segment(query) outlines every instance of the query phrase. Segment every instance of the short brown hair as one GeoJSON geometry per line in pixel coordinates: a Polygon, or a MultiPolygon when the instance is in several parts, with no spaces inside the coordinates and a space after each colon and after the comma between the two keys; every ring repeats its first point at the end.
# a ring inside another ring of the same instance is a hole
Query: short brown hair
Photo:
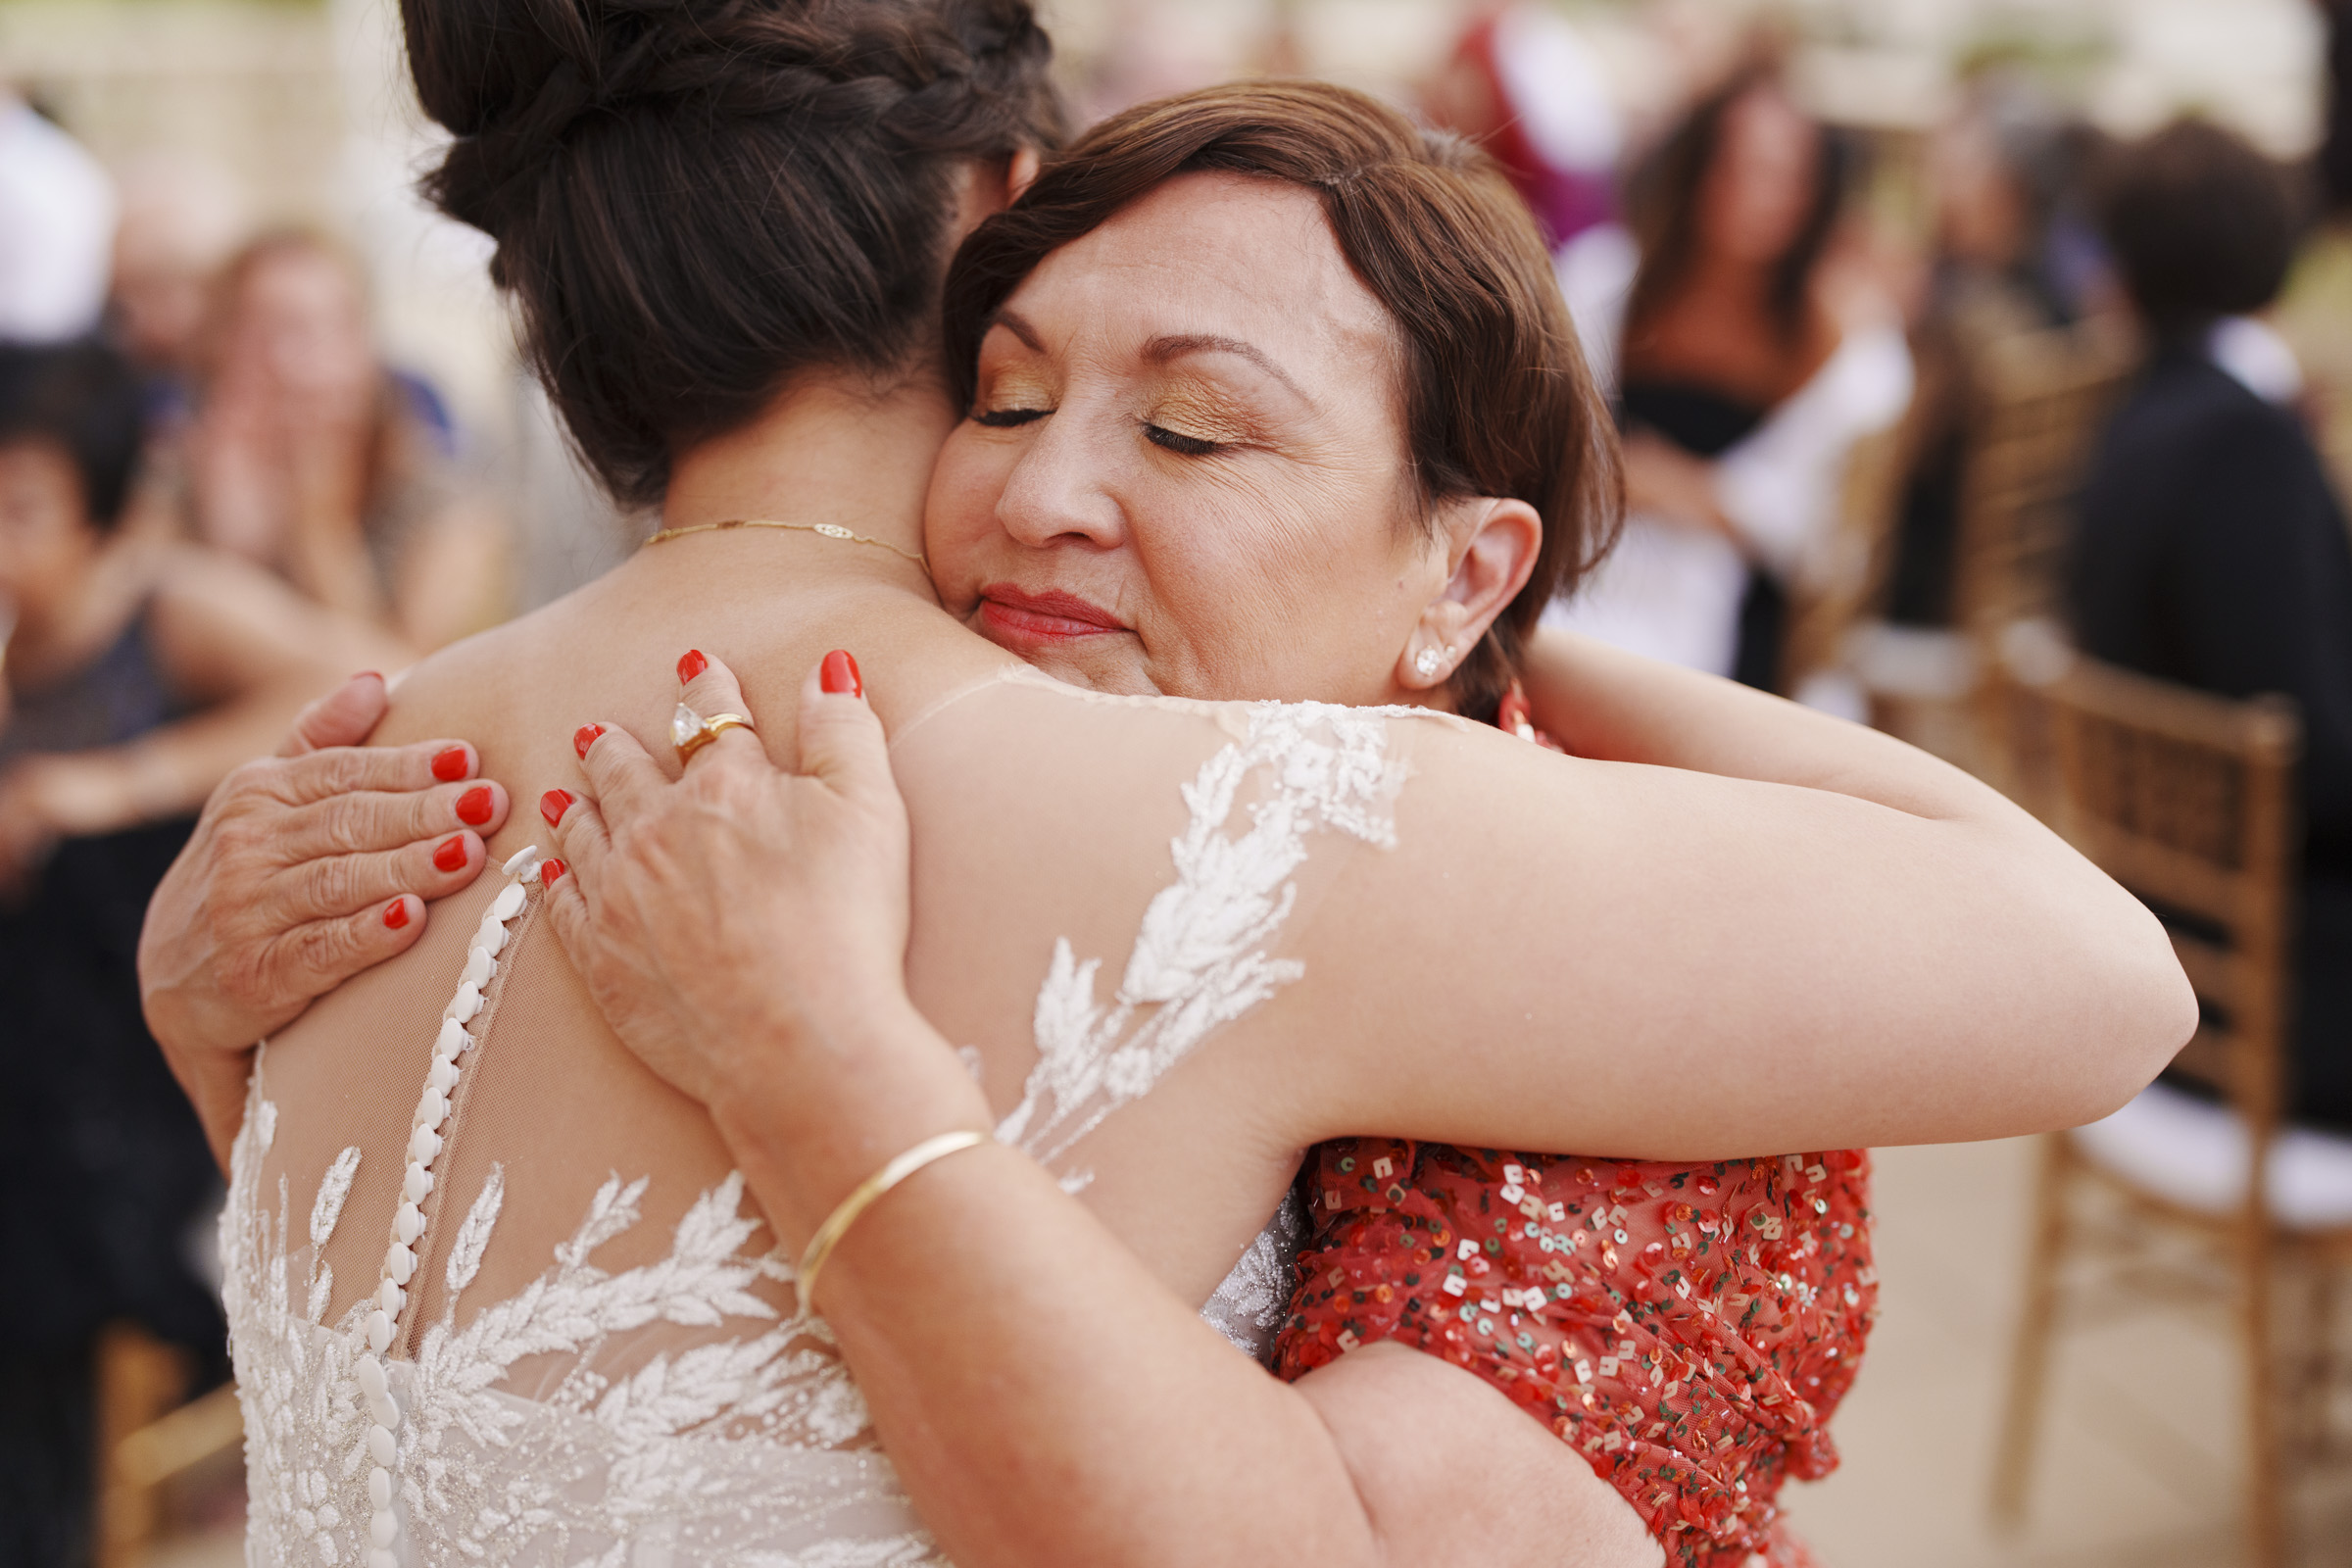
{"type": "Polygon", "coordinates": [[[1457,137],[1426,130],[1363,94],[1325,83],[1293,82],[1225,85],[1143,105],[1101,122],[1054,161],[1016,204],[978,226],[950,267],[944,331],[956,392],[967,406],[974,394],[978,346],[995,312],[1048,254],[1085,235],[1171,177],[1209,171],[1283,181],[1315,190],[1342,254],[1397,323],[1403,344],[1402,392],[1410,466],[1422,505],[1479,495],[1528,502],[1543,519],[1544,541],[1533,575],[1457,671],[1448,689],[1459,711],[1490,717],[1545,605],[1590,569],[1613,541],[1623,504],[1613,426],[1599,401],[1533,220],[1493,159],[1457,137]]]}
{"type": "Polygon", "coordinates": [[[2159,337],[2201,331],[2220,317],[2249,313],[2271,303],[2283,284],[2302,231],[2307,204],[2291,175],[2241,137],[2207,121],[2187,117],[2114,154],[2103,180],[2101,223],[2129,294],[2159,337]]]}

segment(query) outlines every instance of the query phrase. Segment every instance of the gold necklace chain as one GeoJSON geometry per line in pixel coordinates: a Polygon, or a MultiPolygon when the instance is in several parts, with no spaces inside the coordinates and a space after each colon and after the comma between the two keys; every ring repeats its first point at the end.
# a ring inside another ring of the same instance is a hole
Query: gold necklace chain
{"type": "Polygon", "coordinates": [[[644,548],[674,538],[697,533],[744,528],[764,528],[810,532],[830,538],[881,548],[914,564],[929,575],[928,561],[920,554],[906,551],[887,541],[863,535],[838,524],[798,522],[772,519],[746,518],[725,520],[659,530],[645,541],[644,548]]]}

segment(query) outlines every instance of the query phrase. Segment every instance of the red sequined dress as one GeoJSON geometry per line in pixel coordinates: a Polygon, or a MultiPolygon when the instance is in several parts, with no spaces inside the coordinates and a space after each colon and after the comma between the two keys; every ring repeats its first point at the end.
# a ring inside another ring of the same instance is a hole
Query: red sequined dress
{"type": "Polygon", "coordinates": [[[1277,1350],[1277,1372],[1293,1379],[1363,1344],[1395,1339],[1481,1374],[1571,1444],[1635,1505],[1677,1568],[1732,1568],[1759,1552],[1772,1568],[1796,1568],[1813,1560],[1778,1518],[1777,1495],[1785,1478],[1819,1479],[1838,1462],[1826,1424],[1855,1373],[1878,1297],[1869,1250],[1868,1156],[1859,1150],[1690,1165],[1509,1153],[1362,1137],[1319,1146],[1306,1168],[1314,1230],[1298,1255],[1298,1285],[1277,1350]]]}

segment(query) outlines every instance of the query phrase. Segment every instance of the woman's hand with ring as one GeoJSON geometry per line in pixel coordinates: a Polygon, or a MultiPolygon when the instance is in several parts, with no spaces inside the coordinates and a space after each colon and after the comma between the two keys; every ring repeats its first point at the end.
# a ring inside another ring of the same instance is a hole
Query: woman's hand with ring
{"type": "Polygon", "coordinates": [[[149,904],[136,960],[145,1018],[206,1125],[208,1139],[223,1164],[242,1112],[251,1054],[258,1041],[290,1023],[315,1000],[352,976],[410,948],[425,927],[427,903],[468,886],[486,862],[485,841],[505,822],[509,801],[502,786],[479,778],[474,748],[448,739],[381,749],[363,746],[388,706],[383,680],[360,675],[305,710],[277,756],[236,768],[212,795],[192,834],[149,904]]]}
{"type": "MultiPolygon", "coordinates": [[[[802,684],[796,773],[773,766],[748,724],[728,726],[699,748],[675,783],[632,736],[614,727],[582,730],[590,800],[553,791],[544,805],[566,864],[550,879],[551,913],[565,949],[614,1031],[656,1073],[710,1108],[734,1144],[736,1121],[751,1138],[788,1144],[812,1183],[827,1186],[835,1159],[857,1179],[913,1143],[953,1126],[988,1126],[985,1103],[958,1062],[925,1028],[911,1031],[903,974],[909,920],[909,830],[879,720],[864,701],[853,660],[835,652],[802,684]]],[[[726,665],[690,655],[681,703],[697,713],[751,711],[726,665]]],[[[815,1215],[839,1193],[810,1197],[815,1215]]],[[[770,1215],[796,1243],[788,1216],[770,1215]]]]}

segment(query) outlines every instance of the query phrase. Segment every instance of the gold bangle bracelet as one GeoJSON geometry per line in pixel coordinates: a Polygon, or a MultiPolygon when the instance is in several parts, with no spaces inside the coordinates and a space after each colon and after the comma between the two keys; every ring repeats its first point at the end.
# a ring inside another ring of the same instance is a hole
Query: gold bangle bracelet
{"type": "Polygon", "coordinates": [[[845,1197],[814,1233],[803,1253],[796,1274],[796,1291],[803,1312],[813,1312],[813,1286],[824,1263],[860,1214],[883,1195],[924,1167],[956,1152],[994,1141],[991,1135],[966,1129],[934,1136],[900,1154],[845,1197]]]}

